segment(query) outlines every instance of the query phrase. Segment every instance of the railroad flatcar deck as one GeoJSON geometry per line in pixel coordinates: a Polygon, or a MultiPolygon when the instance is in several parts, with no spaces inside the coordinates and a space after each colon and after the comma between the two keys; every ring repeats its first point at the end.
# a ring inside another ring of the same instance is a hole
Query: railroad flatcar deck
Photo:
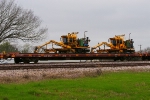
{"type": "Polygon", "coordinates": [[[150,60],[150,54],[133,53],[127,54],[129,53],[123,54],[124,53],[116,54],[108,53],[104,54],[98,53],[85,53],[81,54],[71,53],[58,53],[60,54],[56,53],[10,53],[4,54],[0,53],[0,57],[1,59],[14,58],[16,64],[17,63],[21,62],[28,63],[33,62],[37,63],[39,59],[40,60],[89,60],[100,59],[98,60],[104,59],[121,60],[121,61],[126,60],[146,60],[146,59],[150,60]]]}

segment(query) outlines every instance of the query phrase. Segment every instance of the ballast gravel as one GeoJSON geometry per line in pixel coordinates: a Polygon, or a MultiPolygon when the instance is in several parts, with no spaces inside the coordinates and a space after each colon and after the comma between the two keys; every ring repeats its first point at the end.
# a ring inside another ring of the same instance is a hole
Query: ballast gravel
{"type": "Polygon", "coordinates": [[[150,69],[150,66],[135,66],[129,67],[123,66],[125,67],[106,67],[90,68],[59,68],[43,69],[30,69],[26,70],[28,69],[16,70],[0,70],[0,83],[4,83],[19,82],[33,81],[47,79],[64,78],[75,78],[89,76],[97,76],[103,74],[103,72],[112,72],[129,71],[137,72],[142,71],[148,71],[149,73],[150,69]]]}

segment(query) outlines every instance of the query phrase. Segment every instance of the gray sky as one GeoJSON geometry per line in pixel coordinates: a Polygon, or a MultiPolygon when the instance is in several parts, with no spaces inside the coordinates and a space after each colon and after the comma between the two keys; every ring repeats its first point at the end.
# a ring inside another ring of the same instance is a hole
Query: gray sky
{"type": "Polygon", "coordinates": [[[149,41],[150,35],[150,0],[14,0],[17,4],[25,9],[30,9],[35,12],[33,13],[42,19],[42,26],[47,27],[48,29],[48,36],[47,40],[43,41],[41,44],[46,42],[49,40],[54,40],[59,41],[61,35],[65,35],[70,32],[79,32],[78,37],[81,38],[84,36],[84,31],[87,31],[86,36],[90,37],[91,42],[90,43],[90,47],[94,46],[99,42],[107,42],[109,37],[113,37],[116,35],[126,34],[126,39],[130,38],[129,37],[129,33],[131,33],[130,37],[134,40],[134,46],[137,51],[141,47],[137,45],[142,45],[142,48],[150,47],[150,39],[149,41]]]}

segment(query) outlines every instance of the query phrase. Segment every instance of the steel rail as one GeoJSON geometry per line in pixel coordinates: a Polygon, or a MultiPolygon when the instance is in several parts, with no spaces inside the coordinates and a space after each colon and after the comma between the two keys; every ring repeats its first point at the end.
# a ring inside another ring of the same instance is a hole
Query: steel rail
{"type": "Polygon", "coordinates": [[[95,62],[90,63],[90,62],[86,63],[47,63],[31,64],[1,64],[0,66],[0,70],[14,70],[29,69],[42,69],[57,68],[89,68],[104,67],[124,67],[122,66],[126,67],[141,66],[150,66],[150,62],[128,62],[120,63],[122,62],[116,63],[118,62],[112,63],[113,62],[109,63],[95,62]]]}

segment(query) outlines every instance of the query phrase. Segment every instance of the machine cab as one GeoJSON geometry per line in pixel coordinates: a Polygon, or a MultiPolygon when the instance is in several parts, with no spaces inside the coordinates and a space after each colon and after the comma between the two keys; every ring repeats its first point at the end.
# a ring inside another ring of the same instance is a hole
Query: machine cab
{"type": "Polygon", "coordinates": [[[64,44],[68,44],[68,40],[67,36],[61,36],[61,39],[64,44]]]}
{"type": "Polygon", "coordinates": [[[120,44],[118,45],[123,44],[123,40],[121,39],[110,38],[110,43],[115,46],[117,46],[117,44],[120,44]]]}

